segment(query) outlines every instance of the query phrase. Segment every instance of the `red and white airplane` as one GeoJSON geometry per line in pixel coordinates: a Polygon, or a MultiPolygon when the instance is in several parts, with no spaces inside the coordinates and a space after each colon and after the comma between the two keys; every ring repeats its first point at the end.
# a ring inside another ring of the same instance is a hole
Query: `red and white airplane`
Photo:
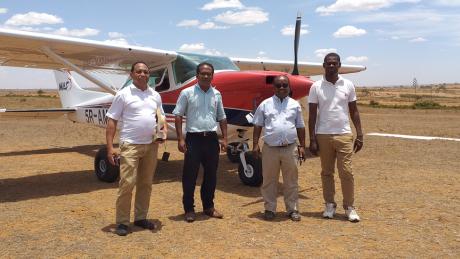
{"type": "MultiPolygon", "coordinates": [[[[323,74],[322,63],[297,62],[297,54],[300,25],[300,16],[296,24],[295,51],[295,62],[288,61],[234,58],[168,51],[138,46],[123,46],[97,41],[38,33],[4,29],[0,29],[0,65],[14,67],[24,67],[54,70],[57,86],[63,108],[52,109],[20,110],[0,109],[0,117],[54,117],[66,114],[68,119],[77,122],[90,124],[105,128],[107,119],[105,115],[117,91],[123,87],[113,86],[97,78],[93,72],[100,71],[121,74],[128,74],[132,63],[142,60],[150,66],[150,86],[161,93],[164,111],[167,115],[168,139],[176,139],[173,112],[180,90],[196,84],[195,70],[198,63],[205,61],[213,64],[215,70],[213,85],[221,92],[228,123],[229,138],[238,131],[240,139],[230,143],[227,154],[231,161],[239,163],[239,177],[246,185],[257,186],[262,182],[261,164],[248,153],[248,144],[243,135],[245,127],[251,126],[253,110],[265,99],[273,95],[272,82],[276,75],[288,74],[293,98],[299,99],[307,95],[313,82],[308,76],[323,74]],[[74,71],[100,87],[103,91],[92,91],[81,88],[68,71],[74,71]]],[[[100,180],[110,182],[117,180],[119,171],[106,161],[105,148],[100,148],[95,159],[95,172],[100,180]]],[[[351,73],[366,70],[363,66],[342,65],[340,73],[351,73]]],[[[124,85],[130,83],[129,79],[124,85]]]]}

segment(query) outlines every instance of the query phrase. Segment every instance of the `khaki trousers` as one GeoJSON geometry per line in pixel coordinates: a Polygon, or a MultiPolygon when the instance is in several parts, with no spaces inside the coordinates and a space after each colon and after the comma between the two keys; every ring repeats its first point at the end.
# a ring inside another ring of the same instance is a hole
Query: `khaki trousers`
{"type": "Polygon", "coordinates": [[[352,171],[353,138],[353,134],[317,134],[316,138],[318,143],[322,170],[321,175],[323,191],[323,196],[326,203],[335,203],[334,197],[335,193],[334,170],[336,161],[342,188],[343,200],[343,206],[345,209],[349,206],[353,206],[354,202],[354,179],[352,171]]]}
{"type": "Polygon", "coordinates": [[[136,187],[134,217],[136,222],[138,220],[146,219],[149,207],[152,186],[152,182],[157,163],[158,144],[154,143],[148,144],[130,144],[125,142],[120,144],[121,155],[120,166],[120,177],[117,201],[116,202],[116,223],[128,225],[130,221],[130,216],[133,187],[136,187]]]}
{"type": "Polygon", "coordinates": [[[285,206],[288,213],[298,209],[298,173],[296,155],[297,157],[297,144],[292,144],[285,147],[272,147],[266,144],[264,144],[262,152],[263,183],[261,187],[261,193],[263,197],[265,210],[275,212],[277,204],[278,183],[280,171],[281,168],[283,179],[283,190],[285,206]]]}

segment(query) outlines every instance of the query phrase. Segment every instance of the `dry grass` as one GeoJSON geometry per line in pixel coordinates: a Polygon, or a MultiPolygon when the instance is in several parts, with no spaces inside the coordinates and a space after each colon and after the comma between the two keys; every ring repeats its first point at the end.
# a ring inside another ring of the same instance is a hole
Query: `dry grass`
{"type": "MultiPolygon", "coordinates": [[[[114,205],[117,185],[98,182],[93,173],[93,157],[98,147],[104,143],[104,130],[80,124],[74,124],[66,120],[37,120],[25,121],[9,119],[0,121],[0,220],[2,227],[0,234],[0,249],[2,257],[202,257],[441,257],[457,257],[460,252],[460,203],[459,199],[460,143],[445,141],[422,141],[366,136],[364,149],[353,158],[356,181],[356,204],[363,221],[356,224],[347,222],[341,208],[335,220],[321,219],[322,202],[319,158],[309,158],[300,169],[299,179],[302,222],[293,223],[283,215],[284,204],[280,195],[276,222],[266,222],[262,220],[263,203],[258,189],[242,185],[238,179],[235,165],[228,162],[225,156],[221,156],[215,205],[226,215],[224,220],[209,219],[201,214],[194,224],[185,223],[182,217],[181,194],[181,178],[182,156],[176,149],[176,142],[168,142],[166,149],[172,153],[169,162],[160,162],[153,183],[150,216],[160,228],[152,233],[135,228],[133,233],[124,238],[113,235],[114,205]]],[[[452,137],[460,138],[460,110],[435,110],[381,109],[360,107],[364,131],[452,137]]],[[[337,202],[341,201],[340,184],[337,184],[337,202]]],[[[46,105],[53,106],[55,99],[45,98],[46,105]]],[[[201,209],[197,191],[197,209],[201,209]]]]}
{"type": "Polygon", "coordinates": [[[404,106],[410,106],[414,104],[414,102],[421,101],[431,101],[450,108],[460,108],[460,85],[448,85],[442,84],[440,85],[435,85],[423,86],[416,89],[407,87],[379,88],[365,88],[363,87],[357,88],[358,103],[367,105],[373,102],[374,104],[391,106],[395,105],[404,106]]]}

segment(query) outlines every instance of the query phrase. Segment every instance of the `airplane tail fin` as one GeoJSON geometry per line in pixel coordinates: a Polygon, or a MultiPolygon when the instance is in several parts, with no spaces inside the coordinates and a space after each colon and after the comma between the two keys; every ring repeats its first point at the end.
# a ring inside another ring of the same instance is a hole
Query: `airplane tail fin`
{"type": "Polygon", "coordinates": [[[61,101],[62,107],[67,108],[89,104],[97,100],[105,99],[109,100],[114,97],[112,94],[108,93],[86,90],[80,87],[71,74],[70,71],[64,70],[54,70],[55,79],[58,87],[58,91],[61,101]]]}

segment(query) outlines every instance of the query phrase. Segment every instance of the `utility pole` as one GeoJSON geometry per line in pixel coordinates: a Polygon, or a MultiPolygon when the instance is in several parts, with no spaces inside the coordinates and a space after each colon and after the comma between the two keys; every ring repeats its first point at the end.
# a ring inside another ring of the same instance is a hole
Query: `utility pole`
{"type": "Polygon", "coordinates": [[[413,83],[412,81],[415,92],[415,101],[417,101],[417,91],[418,83],[416,78],[414,76],[413,83]]]}

